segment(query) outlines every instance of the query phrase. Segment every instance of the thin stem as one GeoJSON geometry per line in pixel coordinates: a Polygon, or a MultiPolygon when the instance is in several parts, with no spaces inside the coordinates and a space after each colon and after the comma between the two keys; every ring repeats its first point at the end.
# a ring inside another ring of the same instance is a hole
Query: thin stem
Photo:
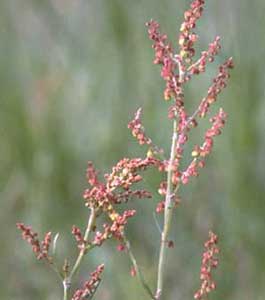
{"type": "Polygon", "coordinates": [[[54,261],[52,261],[46,260],[45,262],[47,266],[51,268],[56,274],[61,281],[63,279],[63,275],[61,274],[57,265],[54,261]]]}
{"type": "MultiPolygon", "coordinates": [[[[95,221],[96,216],[96,212],[95,209],[91,208],[91,211],[87,225],[87,227],[84,236],[84,242],[87,242],[88,238],[89,235],[93,228],[95,221]]],[[[84,256],[86,252],[86,248],[82,248],[84,249],[81,249],[74,265],[70,274],[69,279],[71,283],[72,276],[73,277],[79,268],[84,256]]]]}
{"type": "Polygon", "coordinates": [[[131,248],[130,243],[127,239],[125,235],[123,233],[123,240],[127,249],[129,256],[136,272],[137,277],[139,280],[141,284],[147,293],[150,297],[150,298],[155,300],[156,299],[153,293],[147,283],[143,275],[139,266],[133,253],[131,248]]]}
{"type": "Polygon", "coordinates": [[[164,222],[163,231],[161,235],[161,241],[159,258],[158,267],[158,276],[157,281],[156,298],[157,300],[161,299],[163,288],[164,271],[166,255],[166,245],[168,238],[169,232],[171,227],[172,219],[173,208],[172,201],[173,188],[172,181],[172,174],[173,166],[175,158],[175,152],[177,140],[177,122],[178,121],[174,120],[173,127],[173,131],[171,148],[170,157],[167,174],[167,188],[165,204],[164,217],[164,222]]]}
{"type": "Polygon", "coordinates": [[[70,288],[70,284],[66,278],[63,282],[64,293],[63,296],[63,300],[68,300],[68,292],[70,288]]]}
{"type": "MultiPolygon", "coordinates": [[[[73,267],[71,271],[69,276],[64,279],[63,282],[64,293],[63,300],[68,300],[68,293],[71,287],[72,279],[73,276],[75,275],[79,268],[85,254],[86,254],[87,248],[85,247],[80,250],[80,251],[73,267]]],[[[86,230],[84,236],[84,242],[86,243],[88,240],[89,235],[93,228],[95,222],[96,216],[96,212],[94,208],[91,208],[91,210],[87,225],[86,230]]]]}

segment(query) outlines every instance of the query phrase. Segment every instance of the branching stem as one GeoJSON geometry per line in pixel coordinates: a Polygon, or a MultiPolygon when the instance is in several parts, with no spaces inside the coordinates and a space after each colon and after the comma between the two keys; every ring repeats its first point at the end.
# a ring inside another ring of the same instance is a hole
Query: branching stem
{"type": "MultiPolygon", "coordinates": [[[[69,276],[63,280],[64,293],[64,297],[63,300],[68,300],[68,293],[71,287],[72,279],[78,270],[82,261],[87,250],[86,247],[85,247],[80,250],[80,251],[73,267],[71,271],[69,276]]],[[[93,228],[95,222],[96,216],[96,212],[94,208],[91,208],[91,210],[88,221],[86,229],[84,236],[84,242],[86,243],[88,240],[89,235],[91,232],[93,228]]]]}

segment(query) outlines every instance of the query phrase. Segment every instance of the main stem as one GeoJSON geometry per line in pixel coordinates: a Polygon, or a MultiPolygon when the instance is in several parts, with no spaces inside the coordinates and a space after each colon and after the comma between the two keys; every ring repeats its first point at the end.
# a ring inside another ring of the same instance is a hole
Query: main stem
{"type": "MultiPolygon", "coordinates": [[[[70,289],[72,281],[72,277],[75,275],[79,268],[84,256],[86,253],[86,249],[85,247],[81,249],[73,267],[71,271],[69,276],[65,278],[63,282],[64,292],[64,296],[63,300],[68,300],[68,293],[70,289]]],[[[84,236],[84,242],[86,243],[88,240],[89,235],[93,228],[95,222],[96,216],[96,212],[94,208],[91,208],[91,212],[89,217],[86,229],[84,236]]]]}
{"type": "Polygon", "coordinates": [[[171,226],[173,209],[172,199],[174,195],[172,180],[172,171],[176,153],[177,131],[177,122],[178,121],[174,120],[173,127],[173,131],[171,148],[170,157],[167,174],[167,188],[165,204],[164,217],[164,223],[163,230],[161,234],[161,241],[159,258],[158,269],[157,287],[156,292],[156,300],[160,300],[162,295],[163,287],[164,272],[166,256],[168,238],[171,226]]]}

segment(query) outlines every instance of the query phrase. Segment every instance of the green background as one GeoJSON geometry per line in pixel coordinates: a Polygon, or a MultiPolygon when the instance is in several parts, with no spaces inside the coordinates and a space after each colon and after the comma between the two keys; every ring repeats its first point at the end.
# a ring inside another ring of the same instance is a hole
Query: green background
{"type": "MultiPolygon", "coordinates": [[[[92,160],[104,175],[120,158],[144,155],[145,150],[136,144],[126,125],[140,105],[144,111],[143,120],[147,131],[156,143],[169,151],[171,125],[166,116],[168,105],[162,98],[164,83],[159,74],[159,67],[152,65],[153,54],[144,23],[151,18],[156,19],[173,42],[177,42],[177,33],[189,1],[160,0],[0,0],[0,194],[1,198],[0,221],[0,299],[16,300],[29,299],[49,300],[62,299],[62,288],[53,273],[35,259],[28,245],[21,239],[14,223],[21,221],[32,225],[41,235],[50,230],[60,233],[58,245],[61,263],[65,257],[73,259],[76,254],[75,245],[70,232],[72,224],[84,226],[88,210],[83,206],[82,193],[86,186],[85,173],[87,160],[92,160]]],[[[204,95],[212,77],[216,74],[217,65],[232,55],[236,64],[228,87],[218,100],[216,107],[220,105],[229,113],[229,120],[221,136],[216,139],[214,151],[201,175],[181,191],[182,203],[176,212],[171,236],[175,244],[168,257],[164,299],[191,299],[199,284],[199,270],[203,243],[210,228],[219,234],[221,247],[220,266],[216,274],[218,289],[211,295],[212,299],[261,300],[265,297],[264,219],[265,203],[265,134],[264,70],[265,66],[265,2],[261,0],[251,1],[237,0],[207,1],[204,17],[198,23],[199,41],[197,45],[199,51],[204,50],[217,34],[222,38],[222,53],[208,68],[207,74],[194,79],[186,90],[186,104],[191,111],[204,95]]],[[[129,276],[130,264],[126,253],[117,253],[114,242],[109,242],[90,254],[82,267],[78,281],[84,280],[97,264],[104,262],[106,266],[102,285],[95,298],[103,300],[116,299],[134,300],[147,298],[137,280],[129,276]]],[[[155,273],[158,255],[159,237],[153,214],[159,194],[152,200],[136,201],[137,217],[130,221],[128,234],[134,250],[151,286],[155,285],[155,273]]],[[[155,193],[161,176],[149,171],[143,185],[155,193]]],[[[205,120],[195,132],[194,139],[200,141],[209,123],[205,120]]]]}

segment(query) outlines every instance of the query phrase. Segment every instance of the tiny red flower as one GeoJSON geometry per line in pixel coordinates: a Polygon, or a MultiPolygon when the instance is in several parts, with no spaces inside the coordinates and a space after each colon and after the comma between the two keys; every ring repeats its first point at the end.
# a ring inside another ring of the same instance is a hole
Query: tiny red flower
{"type": "Polygon", "coordinates": [[[131,267],[130,273],[132,277],[135,277],[136,275],[136,271],[135,267],[131,267]]]}

